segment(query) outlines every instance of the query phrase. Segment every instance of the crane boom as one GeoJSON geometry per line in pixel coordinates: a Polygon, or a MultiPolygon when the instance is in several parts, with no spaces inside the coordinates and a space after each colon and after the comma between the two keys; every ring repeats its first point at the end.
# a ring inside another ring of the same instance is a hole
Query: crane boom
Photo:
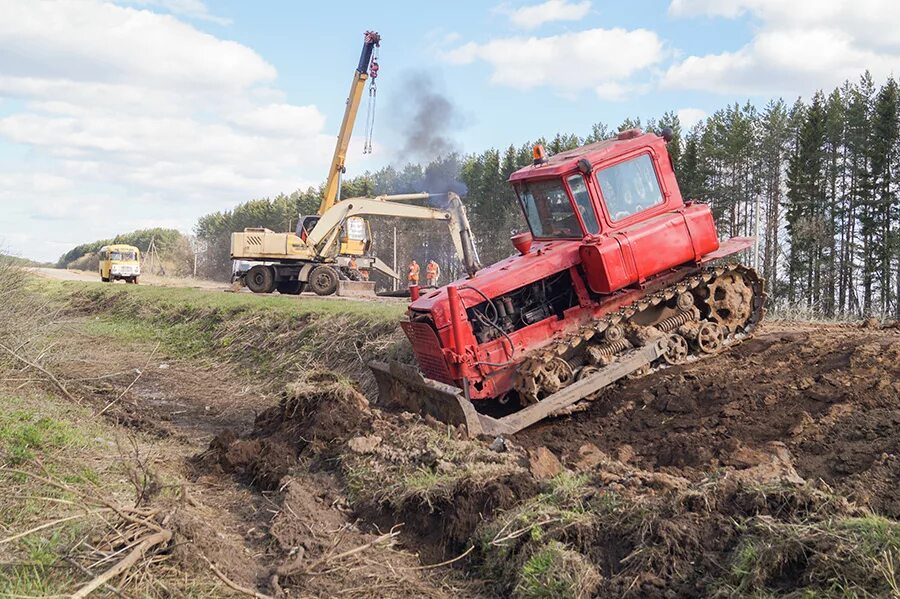
{"type": "Polygon", "coordinates": [[[318,210],[318,215],[323,215],[337,200],[340,183],[340,178],[345,169],[345,159],[350,139],[366,82],[369,78],[369,68],[374,50],[380,43],[380,36],[377,32],[367,31],[364,38],[364,43],[359,62],[354,74],[335,148],[322,200],[318,210]]]}

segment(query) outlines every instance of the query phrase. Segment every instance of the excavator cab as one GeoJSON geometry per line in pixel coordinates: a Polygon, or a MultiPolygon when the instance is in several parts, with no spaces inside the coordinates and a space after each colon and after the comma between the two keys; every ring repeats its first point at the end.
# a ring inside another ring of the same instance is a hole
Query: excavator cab
{"type": "MultiPolygon", "coordinates": [[[[372,237],[370,225],[365,219],[358,217],[350,217],[344,223],[341,235],[341,246],[338,254],[345,256],[362,256],[366,254],[370,246],[372,237]]],[[[321,215],[314,215],[300,216],[295,234],[306,242],[308,236],[319,222],[321,215]]]]}

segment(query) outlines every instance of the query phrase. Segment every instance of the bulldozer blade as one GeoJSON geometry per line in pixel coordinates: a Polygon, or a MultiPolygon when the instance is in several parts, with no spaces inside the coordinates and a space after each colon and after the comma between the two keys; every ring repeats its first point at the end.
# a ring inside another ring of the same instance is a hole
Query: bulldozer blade
{"type": "Polygon", "coordinates": [[[477,412],[474,406],[457,387],[426,378],[414,367],[398,363],[370,362],[370,366],[378,383],[380,400],[383,405],[406,408],[411,411],[430,415],[443,422],[454,425],[464,425],[470,437],[485,436],[512,435],[582,400],[624,377],[643,368],[662,356],[666,350],[666,339],[660,339],[625,354],[613,363],[597,372],[574,383],[538,402],[507,416],[495,418],[477,412]]]}
{"type": "Polygon", "coordinates": [[[464,425],[470,437],[482,434],[478,414],[471,402],[467,400],[459,388],[424,377],[415,367],[401,363],[373,361],[368,364],[377,381],[379,393],[379,404],[389,407],[405,409],[412,412],[430,415],[442,422],[455,426],[464,425]]]}

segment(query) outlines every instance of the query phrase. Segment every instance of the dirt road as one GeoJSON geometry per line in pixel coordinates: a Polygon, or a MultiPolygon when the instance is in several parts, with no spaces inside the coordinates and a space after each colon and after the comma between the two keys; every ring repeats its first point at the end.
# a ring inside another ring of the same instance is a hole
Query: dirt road
{"type": "MultiPolygon", "coordinates": [[[[145,274],[140,276],[140,284],[167,287],[186,287],[217,290],[223,290],[229,288],[227,284],[210,280],[175,277],[165,277],[145,274]]],[[[64,281],[77,281],[101,283],[98,273],[89,271],[49,268],[31,268],[31,272],[43,277],[50,279],[64,281]]],[[[113,284],[126,284],[121,282],[113,284]]]]}
{"type": "Polygon", "coordinates": [[[100,282],[99,276],[95,273],[91,272],[76,270],[71,270],[52,268],[45,268],[31,268],[30,271],[40,276],[54,280],[75,281],[100,282]]]}

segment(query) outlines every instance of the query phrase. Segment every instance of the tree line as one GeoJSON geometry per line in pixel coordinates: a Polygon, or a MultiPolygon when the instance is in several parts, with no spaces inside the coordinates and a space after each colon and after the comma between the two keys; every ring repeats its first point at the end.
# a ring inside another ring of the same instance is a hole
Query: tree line
{"type": "Polygon", "coordinates": [[[766,281],[771,303],[802,308],[822,316],[879,314],[900,316],[900,203],[897,174],[900,167],[900,107],[897,82],[891,77],[878,88],[868,72],[856,82],[847,82],[827,95],[820,91],[807,103],[797,100],[790,107],[781,99],[771,101],[760,111],[749,103],[722,108],[687,134],[678,172],[683,194],[711,203],[721,235],[752,235],[758,228],[760,248],[758,266],[766,281]]]}
{"type": "MultiPolygon", "coordinates": [[[[900,105],[897,82],[891,77],[878,87],[868,72],[855,82],[847,82],[827,95],[819,91],[809,101],[773,99],[760,109],[749,103],[726,106],[685,131],[673,111],[652,120],[628,119],[613,128],[599,122],[583,135],[567,133],[465,155],[448,154],[425,164],[390,166],[343,181],[341,198],[391,193],[455,191],[462,195],[475,233],[482,262],[488,265],[513,253],[508,237],[526,227],[507,177],[514,171],[532,162],[532,144],[542,142],[550,155],[610,137],[619,131],[636,127],[657,131],[669,126],[675,133],[669,148],[684,197],[710,203],[721,237],[758,235],[758,249],[743,257],[762,272],[771,305],[798,307],[822,316],[884,314],[900,315],[900,210],[897,173],[900,166],[900,105]]],[[[281,231],[294,229],[299,214],[311,214],[318,208],[323,186],[246,202],[231,209],[200,217],[194,233],[206,248],[200,263],[202,275],[222,279],[230,274],[229,236],[245,227],[262,226],[281,231]]],[[[462,272],[445,232],[435,225],[392,219],[375,219],[371,221],[374,252],[389,264],[393,263],[395,228],[397,232],[397,265],[402,274],[410,260],[438,260],[445,276],[457,276],[462,272]]]]}
{"type": "Polygon", "coordinates": [[[138,230],[113,237],[79,245],[64,253],[57,261],[56,266],[60,268],[70,268],[86,270],[93,270],[97,268],[99,250],[104,246],[114,244],[125,244],[137,247],[145,255],[152,242],[160,259],[165,265],[167,274],[187,275],[192,273],[193,259],[194,254],[187,236],[175,229],[157,227],[138,230]]]}

